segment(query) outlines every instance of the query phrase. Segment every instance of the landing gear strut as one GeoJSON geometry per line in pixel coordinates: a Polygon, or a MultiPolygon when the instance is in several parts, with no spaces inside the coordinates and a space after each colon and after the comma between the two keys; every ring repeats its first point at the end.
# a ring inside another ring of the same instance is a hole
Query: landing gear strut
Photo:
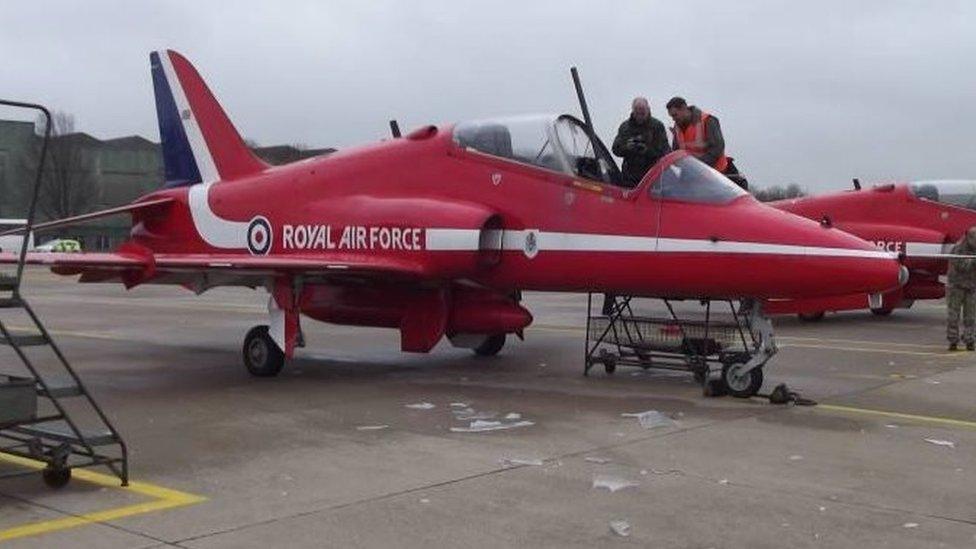
{"type": "Polygon", "coordinates": [[[278,375],[284,366],[284,354],[270,336],[268,326],[262,325],[251,328],[245,337],[243,347],[243,361],[250,374],[257,377],[273,377],[278,375]]]}

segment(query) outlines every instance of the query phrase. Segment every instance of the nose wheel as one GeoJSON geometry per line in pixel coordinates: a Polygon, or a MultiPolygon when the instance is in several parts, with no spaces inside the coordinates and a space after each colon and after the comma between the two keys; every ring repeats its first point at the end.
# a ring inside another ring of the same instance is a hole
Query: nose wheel
{"type": "Polygon", "coordinates": [[[273,377],[278,375],[284,366],[284,354],[270,336],[268,326],[254,326],[245,337],[243,347],[243,359],[245,366],[250,374],[257,377],[273,377]]]}

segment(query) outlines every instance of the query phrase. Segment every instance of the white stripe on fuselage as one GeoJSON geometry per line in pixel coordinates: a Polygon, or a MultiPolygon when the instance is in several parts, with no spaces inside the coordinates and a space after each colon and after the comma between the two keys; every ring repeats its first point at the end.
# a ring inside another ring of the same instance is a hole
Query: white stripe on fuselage
{"type": "MultiPolygon", "coordinates": [[[[502,232],[502,249],[507,250],[524,250],[526,239],[530,231],[536,235],[535,245],[538,251],[619,252],[698,253],[789,255],[875,258],[880,259],[896,259],[896,254],[879,250],[867,250],[752,242],[741,242],[735,241],[663,238],[638,236],[515,230],[502,232]]],[[[480,229],[426,229],[426,249],[432,251],[475,251],[479,249],[480,229]]],[[[491,239],[497,243],[497,235],[491,239]]]]}
{"type": "Polygon", "coordinates": [[[227,249],[247,249],[247,233],[249,222],[239,222],[222,219],[214,213],[209,204],[209,192],[215,182],[203,183],[189,187],[189,207],[194,225],[203,240],[212,247],[227,249]]]}

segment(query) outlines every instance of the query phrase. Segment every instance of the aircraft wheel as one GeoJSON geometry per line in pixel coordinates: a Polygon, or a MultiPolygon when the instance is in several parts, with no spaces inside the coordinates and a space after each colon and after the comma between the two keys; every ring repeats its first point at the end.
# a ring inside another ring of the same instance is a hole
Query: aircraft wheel
{"type": "Polygon", "coordinates": [[[45,484],[51,488],[58,489],[62,488],[68,484],[71,479],[71,469],[67,467],[53,467],[49,465],[49,466],[42,470],[42,478],[45,484]]]}
{"type": "Polygon", "coordinates": [[[800,313],[797,315],[800,320],[806,322],[817,322],[822,320],[825,316],[825,312],[821,311],[810,313],[800,313]]]}
{"type": "Polygon", "coordinates": [[[726,386],[728,393],[736,397],[743,398],[748,398],[755,395],[760,389],[763,383],[763,372],[761,366],[748,371],[743,371],[746,365],[739,363],[724,365],[722,373],[722,380],[726,386]]]}
{"type": "Polygon", "coordinates": [[[871,308],[871,311],[874,315],[883,317],[888,316],[893,312],[893,308],[889,307],[884,307],[882,308],[871,308]]]}
{"type": "Polygon", "coordinates": [[[243,358],[245,366],[251,375],[258,377],[273,377],[279,374],[284,364],[284,354],[270,336],[268,326],[254,326],[245,337],[243,348],[243,358]]]}
{"type": "Polygon", "coordinates": [[[473,349],[477,356],[493,356],[499,353],[503,347],[506,341],[506,334],[494,334],[486,337],[483,343],[473,349]]]}

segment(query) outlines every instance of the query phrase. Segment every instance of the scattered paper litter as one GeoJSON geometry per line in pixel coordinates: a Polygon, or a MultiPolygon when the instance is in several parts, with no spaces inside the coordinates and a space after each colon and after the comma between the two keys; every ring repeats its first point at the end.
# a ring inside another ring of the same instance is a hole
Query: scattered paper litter
{"type": "Polygon", "coordinates": [[[460,402],[452,402],[451,404],[450,402],[450,407],[455,408],[467,408],[470,406],[466,403],[460,402]]]}
{"type": "Polygon", "coordinates": [[[357,426],[355,430],[362,431],[372,431],[385,429],[389,428],[389,425],[384,424],[382,425],[367,425],[357,426]]]}
{"type": "Polygon", "coordinates": [[[646,429],[650,429],[660,427],[666,427],[675,425],[676,423],[673,419],[655,410],[648,411],[637,413],[624,413],[620,415],[623,417],[632,417],[637,418],[640,425],[646,429]]]}
{"type": "Polygon", "coordinates": [[[799,461],[804,459],[802,455],[791,455],[787,458],[791,461],[799,461]]]}
{"type": "Polygon", "coordinates": [[[610,462],[611,460],[607,458],[597,457],[586,457],[583,459],[587,462],[599,464],[606,464],[610,462]]]}
{"type": "Polygon", "coordinates": [[[940,384],[941,382],[937,380],[931,379],[924,379],[925,383],[930,384],[940,384]]]}
{"type": "Polygon", "coordinates": [[[920,525],[917,523],[911,522],[907,522],[903,524],[904,529],[905,528],[916,528],[920,525]]]}
{"type": "Polygon", "coordinates": [[[818,509],[821,512],[827,511],[825,510],[828,509],[824,506],[819,506],[818,509]]]}
{"type": "Polygon", "coordinates": [[[522,458],[506,458],[501,458],[502,465],[506,467],[521,466],[523,465],[528,466],[542,466],[544,461],[540,459],[522,458]]]}
{"type": "Polygon", "coordinates": [[[612,493],[629,487],[636,487],[640,485],[639,482],[628,480],[621,477],[609,475],[599,475],[593,478],[592,488],[597,489],[604,488],[612,493]]]}
{"type": "Polygon", "coordinates": [[[528,426],[534,425],[533,421],[520,421],[509,423],[505,423],[498,421],[475,420],[470,423],[468,427],[451,427],[449,431],[456,432],[481,432],[503,430],[528,426]]]}
{"type": "Polygon", "coordinates": [[[924,440],[929,443],[939,446],[943,446],[951,448],[956,448],[955,442],[946,440],[939,439],[925,438],[924,440]]]}
{"type": "Polygon", "coordinates": [[[425,504],[429,504],[430,502],[431,501],[427,498],[421,498],[419,501],[420,503],[425,504]]]}
{"type": "Polygon", "coordinates": [[[409,409],[428,410],[437,407],[433,404],[428,402],[422,402],[420,403],[408,404],[404,406],[409,409]]]}
{"type": "Polygon", "coordinates": [[[504,419],[513,420],[521,419],[521,417],[522,417],[520,413],[516,413],[512,412],[514,413],[509,413],[504,416],[504,419]]]}
{"type": "Polygon", "coordinates": [[[890,424],[885,424],[885,427],[891,429],[896,429],[900,427],[900,425],[888,423],[890,424]]]}
{"type": "Polygon", "coordinates": [[[717,482],[721,485],[726,485],[729,483],[728,479],[722,479],[717,482]]]}
{"type": "Polygon", "coordinates": [[[630,535],[631,527],[629,523],[625,520],[614,520],[609,522],[609,527],[612,533],[622,537],[627,537],[630,535]]]}

